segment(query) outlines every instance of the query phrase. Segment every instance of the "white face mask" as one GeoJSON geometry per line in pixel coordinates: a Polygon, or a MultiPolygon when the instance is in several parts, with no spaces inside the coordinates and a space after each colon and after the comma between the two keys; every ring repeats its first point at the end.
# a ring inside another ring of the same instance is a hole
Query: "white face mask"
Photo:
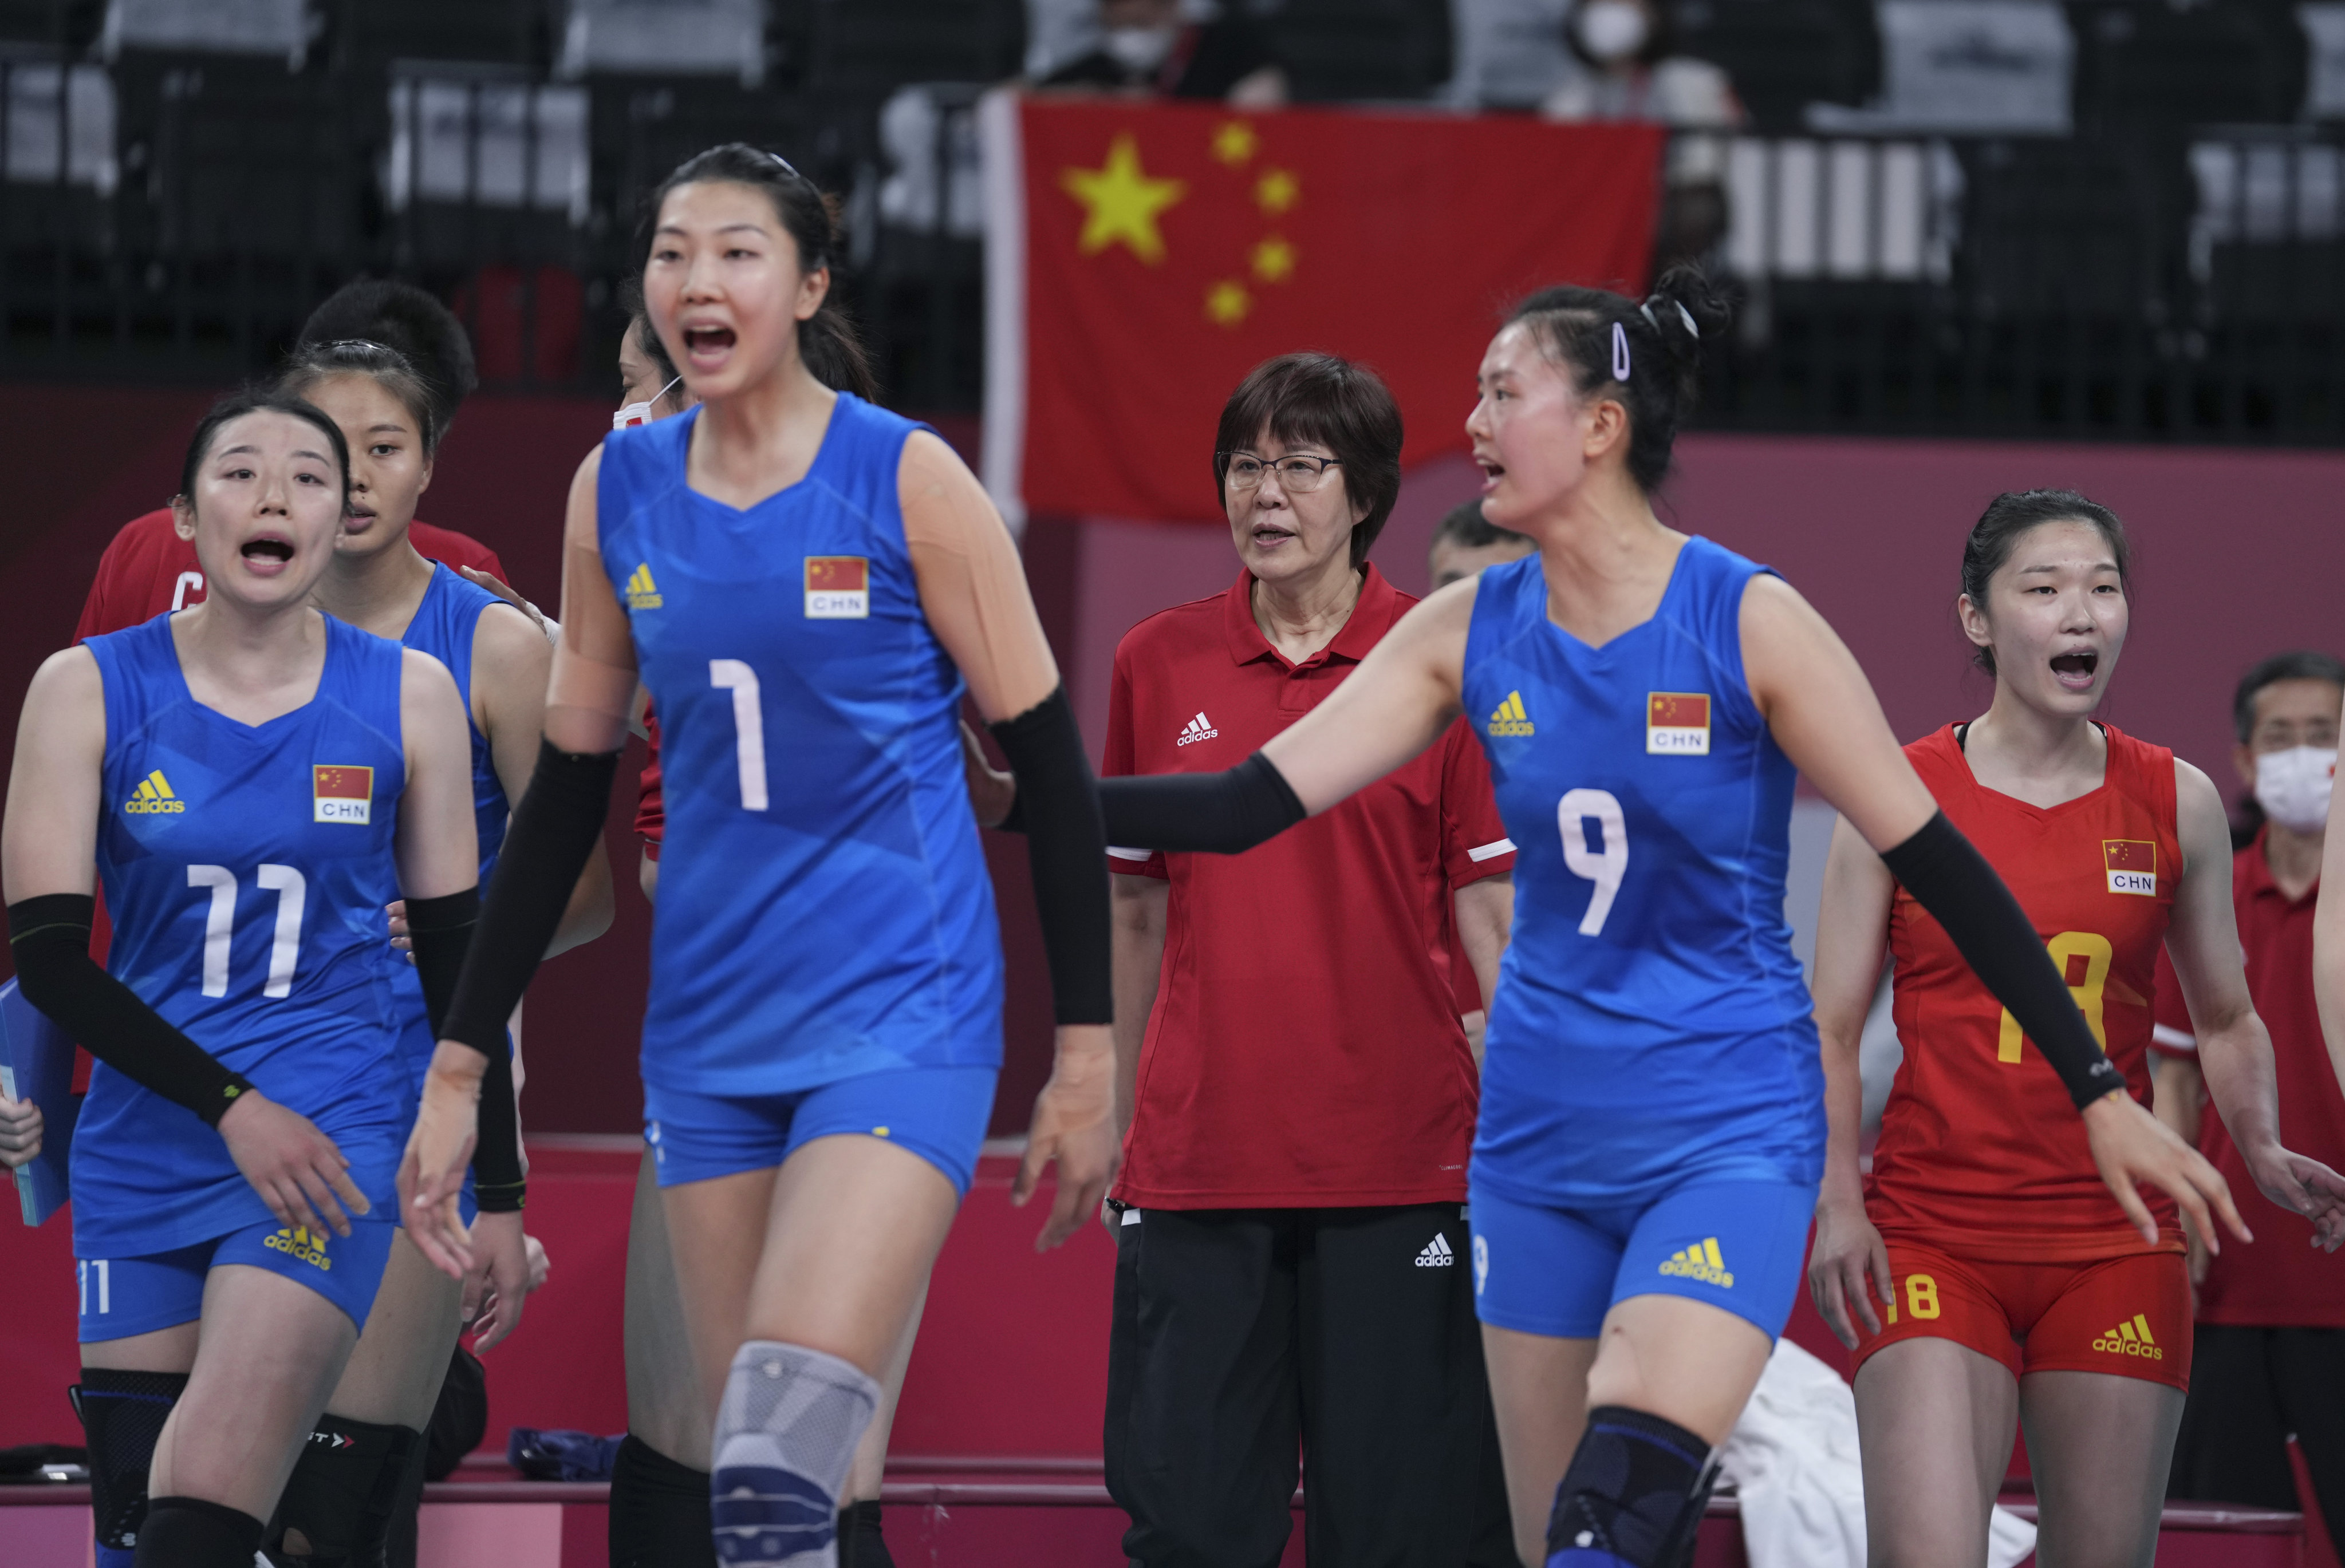
{"type": "Polygon", "coordinates": [[[651,399],[624,405],[613,416],[613,429],[622,430],[653,422],[658,418],[654,411],[656,406],[681,380],[680,374],[651,399]]]}
{"type": "Polygon", "coordinates": [[[1632,56],[1644,48],[1651,33],[1644,9],[1629,0],[1588,0],[1574,12],[1572,23],[1582,48],[1593,58],[1607,63],[1632,56]]]}
{"type": "Polygon", "coordinates": [[[1143,73],[1155,71],[1171,53],[1180,33],[1178,25],[1167,27],[1122,27],[1108,29],[1101,34],[1101,48],[1128,70],[1143,73]]]}
{"type": "Polygon", "coordinates": [[[2311,833],[2320,830],[2327,823],[2339,750],[2302,746],[2257,755],[2254,799],[2272,821],[2296,833],[2311,833]]]}

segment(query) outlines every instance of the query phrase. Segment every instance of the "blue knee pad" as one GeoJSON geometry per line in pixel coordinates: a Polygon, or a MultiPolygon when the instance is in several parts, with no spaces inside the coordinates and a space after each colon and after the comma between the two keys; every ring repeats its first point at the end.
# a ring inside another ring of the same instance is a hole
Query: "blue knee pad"
{"type": "Polygon", "coordinates": [[[878,1384],[853,1365],[818,1351],[774,1341],[750,1340],[736,1353],[723,1396],[715,1433],[711,1485],[714,1544],[718,1561],[727,1568],[834,1568],[838,1499],[861,1438],[882,1396],[878,1384]]]}

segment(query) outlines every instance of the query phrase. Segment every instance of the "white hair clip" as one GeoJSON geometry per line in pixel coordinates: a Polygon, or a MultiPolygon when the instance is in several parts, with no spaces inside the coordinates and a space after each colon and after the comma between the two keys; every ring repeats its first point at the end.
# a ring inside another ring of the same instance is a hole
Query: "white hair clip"
{"type": "Polygon", "coordinates": [[[1617,382],[1629,381],[1631,370],[1629,344],[1623,324],[1617,321],[1612,325],[1612,374],[1617,382]]]}

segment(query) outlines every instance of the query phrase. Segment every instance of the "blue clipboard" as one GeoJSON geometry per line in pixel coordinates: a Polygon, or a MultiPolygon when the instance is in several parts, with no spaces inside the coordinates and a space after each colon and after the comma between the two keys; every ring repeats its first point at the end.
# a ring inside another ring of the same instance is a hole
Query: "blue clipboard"
{"type": "Polygon", "coordinates": [[[12,978],[0,986],[0,1091],[15,1099],[32,1099],[41,1109],[44,1119],[43,1150],[34,1160],[14,1171],[25,1225],[37,1228],[66,1202],[68,1196],[68,1154],[79,1102],[72,1091],[75,1049],[73,1042],[53,1021],[20,996],[17,981],[12,978]]]}

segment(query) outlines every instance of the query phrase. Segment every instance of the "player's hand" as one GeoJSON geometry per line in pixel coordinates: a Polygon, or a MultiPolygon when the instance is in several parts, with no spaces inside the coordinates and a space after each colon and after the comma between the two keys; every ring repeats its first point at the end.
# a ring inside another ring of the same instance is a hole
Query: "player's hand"
{"type": "Polygon", "coordinates": [[[2333,1252],[2345,1239],[2345,1178],[2318,1160],[2289,1151],[2275,1139],[2266,1139],[2253,1148],[2242,1148],[2242,1155],[2259,1189],[2273,1203],[2312,1220],[2314,1227],[2313,1245],[2333,1252]]]}
{"type": "Polygon", "coordinates": [[[2224,1179],[2211,1165],[2123,1089],[2116,1089],[2092,1103],[2082,1113],[2094,1160],[2103,1180],[2147,1244],[2157,1240],[2156,1222],[2136,1189],[2140,1181],[2156,1186],[2174,1198],[2211,1251],[2219,1254],[2220,1243],[2213,1223],[2216,1217],[2239,1239],[2251,1242],[2254,1238],[2238,1212],[2224,1179]]]}
{"type": "Polygon", "coordinates": [[[523,1232],[522,1212],[479,1212],[470,1233],[473,1261],[464,1276],[463,1319],[474,1337],[472,1349],[481,1356],[518,1327],[525,1297],[533,1288],[533,1239],[523,1232]]]}
{"type": "Polygon", "coordinates": [[[459,573],[469,582],[490,592],[506,602],[520,610],[531,619],[542,635],[551,636],[544,615],[538,608],[508,584],[486,572],[470,567],[457,567],[459,573]]]}
{"type": "Polygon", "coordinates": [[[395,900],[385,907],[392,948],[405,954],[410,964],[414,964],[411,936],[406,915],[405,900],[395,900]]]}
{"type": "Polygon", "coordinates": [[[398,1185],[402,1213],[410,1239],[433,1265],[453,1279],[463,1280],[472,1267],[472,1246],[458,1208],[462,1186],[476,1140],[480,1088],[488,1064],[481,1052],[450,1040],[439,1044],[425,1079],[419,1112],[399,1171],[398,1185]]]}
{"type": "Polygon", "coordinates": [[[41,1152],[45,1122],[39,1106],[30,1099],[15,1100],[0,1092],[0,1166],[12,1170],[32,1162],[41,1152]]]}
{"type": "Polygon", "coordinates": [[[975,731],[963,720],[959,723],[963,753],[965,776],[975,818],[983,828],[997,828],[1009,816],[1016,800],[1016,783],[1013,775],[994,769],[975,731]]]}
{"type": "Polygon", "coordinates": [[[1056,1058],[1051,1077],[1039,1094],[1030,1128],[1026,1154],[1010,1192],[1013,1205],[1022,1207],[1035,1192],[1046,1166],[1058,1162],[1055,1199],[1048,1219],[1036,1242],[1038,1252],[1057,1246],[1076,1231],[1100,1206],[1121,1160],[1112,1112],[1113,1047],[1108,1026],[1064,1026],[1058,1028],[1056,1058]]]}
{"type": "Polygon", "coordinates": [[[331,1139],[305,1117],[250,1088],[231,1104],[217,1126],[235,1163],[282,1227],[311,1227],[346,1237],[350,1234],[349,1214],[366,1215],[371,1205],[348,1176],[349,1162],[331,1139]]]}
{"type": "Polygon", "coordinates": [[[1808,1273],[1812,1300],[1827,1326],[1848,1349],[1856,1349],[1861,1337],[1856,1325],[1861,1323],[1863,1336],[1880,1333],[1883,1325],[1873,1303],[1893,1300],[1893,1286],[1884,1241],[1859,1203],[1826,1202],[1819,1205],[1808,1273]]]}

